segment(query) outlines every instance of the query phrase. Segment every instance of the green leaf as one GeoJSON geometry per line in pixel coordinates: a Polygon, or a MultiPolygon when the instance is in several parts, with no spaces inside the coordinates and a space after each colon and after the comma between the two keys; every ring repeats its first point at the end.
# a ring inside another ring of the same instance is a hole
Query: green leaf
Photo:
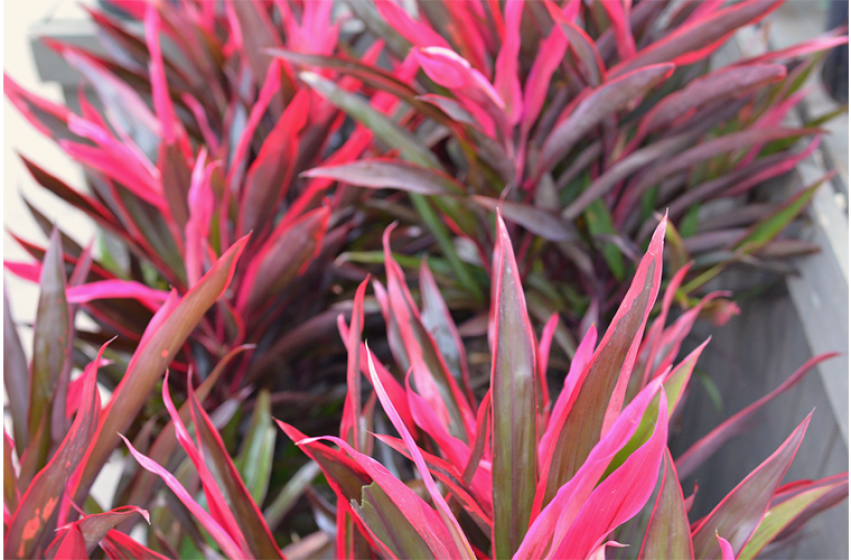
{"type": "Polygon", "coordinates": [[[693,371],[699,357],[709,340],[709,338],[693,351],[673,370],[663,384],[668,401],[668,408],[669,414],[673,414],[675,409],[679,402],[691,377],[693,371]]]}
{"type": "Polygon", "coordinates": [[[719,414],[722,413],[724,408],[723,403],[723,398],[719,389],[710,376],[701,370],[695,370],[694,377],[700,381],[707,393],[715,409],[719,414]]]}
{"type": "Polygon", "coordinates": [[[312,483],[320,473],[319,465],[315,461],[310,461],[302,467],[292,476],[278,495],[268,507],[263,512],[264,517],[268,526],[273,530],[278,526],[285,516],[292,508],[305,491],[312,483]]]}
{"type": "Polygon", "coordinates": [[[826,180],[833,176],[833,172],[821,178],[814,184],[804,189],[784,204],[771,216],[754,225],[742,239],[736,243],[735,249],[744,249],[751,253],[760,248],[773,239],[793,220],[802,212],[812,199],[816,192],[826,180]]]}
{"type": "Polygon", "coordinates": [[[270,393],[264,388],[258,395],[248,430],[237,457],[235,463],[255,503],[262,504],[267,493],[272,466],[276,435],[276,429],[272,426],[270,393]]]}
{"type": "Polygon", "coordinates": [[[394,517],[385,514],[389,511],[397,510],[396,506],[387,494],[377,483],[373,483],[362,487],[362,493],[360,501],[352,499],[351,506],[379,541],[385,545],[397,558],[434,558],[433,554],[426,543],[413,526],[400,514],[394,517]]]}
{"type": "Polygon", "coordinates": [[[752,560],[790,523],[804,510],[832,489],[832,486],[825,486],[804,492],[769,509],[765,514],[757,529],[737,558],[741,560],[752,560]]]}
{"type": "MultiPolygon", "coordinates": [[[[611,216],[602,199],[596,199],[593,203],[589,204],[585,212],[585,216],[588,226],[588,230],[592,237],[603,235],[616,235],[617,231],[615,230],[611,216]]],[[[611,243],[604,243],[602,252],[604,259],[615,277],[619,281],[623,281],[626,273],[622,254],[615,244],[611,243]]]]}

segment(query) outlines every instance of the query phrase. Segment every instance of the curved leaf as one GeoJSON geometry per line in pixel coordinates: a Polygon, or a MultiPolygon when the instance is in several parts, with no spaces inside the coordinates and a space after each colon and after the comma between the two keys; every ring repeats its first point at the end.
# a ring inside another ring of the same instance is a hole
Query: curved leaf
{"type": "Polygon", "coordinates": [[[302,173],[302,176],[331,179],[353,185],[377,189],[392,188],[424,195],[462,195],[465,191],[464,186],[452,177],[438,170],[423,167],[408,162],[384,158],[372,158],[335,166],[318,167],[302,173]]]}
{"type": "Polygon", "coordinates": [[[118,434],[127,430],[134,420],[161,376],[205,313],[222,294],[230,283],[238,259],[249,238],[245,237],[235,243],[176,305],[165,304],[151,322],[121,381],[102,415],[96,438],[91,446],[82,475],[74,493],[76,500],[86,496],[92,483],[118,442],[118,434]]]}

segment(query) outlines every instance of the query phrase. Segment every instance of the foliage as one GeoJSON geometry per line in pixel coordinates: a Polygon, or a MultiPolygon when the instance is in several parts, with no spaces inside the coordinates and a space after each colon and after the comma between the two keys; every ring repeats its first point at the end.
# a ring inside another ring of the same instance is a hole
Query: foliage
{"type": "MultiPolygon", "coordinates": [[[[709,58],[741,28],[761,21],[782,2],[771,0],[750,0],[726,6],[721,1],[565,2],[416,2],[418,16],[411,15],[391,0],[350,3],[372,34],[386,42],[389,60],[421,70],[407,81],[379,66],[282,51],[278,55],[307,69],[300,78],[368,127],[408,164],[375,157],[311,170],[307,174],[374,189],[394,188],[409,192],[415,210],[433,203],[456,240],[445,244],[425,214],[420,221],[434,236],[451,265],[455,248],[465,247],[463,267],[450,267],[457,286],[474,295],[475,266],[488,270],[487,255],[496,242],[489,233],[489,213],[501,200],[503,215],[518,237],[521,275],[528,280],[533,317],[541,323],[556,310],[569,328],[558,337],[561,345],[572,356],[581,327],[611,317],[661,213],[669,212],[669,260],[675,269],[695,261],[676,299],[685,310],[695,305],[705,284],[734,262],[781,270],[777,260],[815,250],[810,244],[778,235],[805,207],[818,185],[812,185],[791,202],[767,202],[751,196],[755,187],[790,170],[819,146],[818,121],[792,128],[783,121],[807,93],[799,88],[826,50],[848,40],[841,31],[792,47],[714,67],[709,58]],[[308,72],[331,68],[405,100],[411,110],[395,123],[346,103],[346,93],[308,72]],[[383,130],[398,123],[407,134],[404,145],[383,130]],[[795,141],[810,138],[803,149],[795,141]]],[[[704,315],[722,322],[732,308],[726,313],[704,315]]]]}
{"type": "Polygon", "coordinates": [[[822,356],[807,363],[786,382],[673,460],[666,448],[667,431],[703,346],[677,362],[683,339],[700,315],[722,323],[738,310],[727,292],[705,292],[704,285],[732,262],[758,263],[811,250],[807,243],[777,237],[812,198],[818,183],[778,206],[749,199],[755,185],[788,171],[817,147],[819,128],[781,128],[783,117],[802,99],[801,85],[822,51],[847,39],[835,34],[710,71],[707,60],[738,28],[762,19],[778,2],[684,2],[671,12],[666,1],[612,2],[419,2],[416,18],[388,0],[348,2],[349,16],[335,17],[333,1],[110,1],[127,19],[89,10],[108,56],[51,41],[50,46],[83,76],[77,111],[33,96],[4,74],[4,88],[11,104],[85,170],[86,188],[73,187],[24,155],[23,161],[37,184],[87,215],[102,229],[97,245],[81,246],[27,200],[32,215],[50,240],[47,247],[13,236],[36,262],[5,262],[6,269],[41,287],[29,364],[7,306],[4,321],[4,374],[13,434],[4,433],[4,554],[19,558],[315,557],[335,546],[339,557],[679,556],[752,558],[770,543],[784,540],[815,514],[847,497],[847,474],[778,487],[809,420],[707,517],[689,526],[679,480],[744,429],[760,406],[799,383],[822,356]],[[112,504],[103,508],[90,493],[111,456],[129,450],[112,504]],[[547,368],[553,341],[571,358],[571,372],[553,402],[547,368]],[[313,461],[277,444],[272,415],[313,461]],[[740,211],[711,217],[708,200],[747,201],[740,211]],[[327,433],[340,419],[337,450],[301,433],[327,433]],[[365,334],[397,367],[383,368],[361,342],[365,334]],[[368,275],[382,263],[388,280],[367,297],[368,275]],[[490,346],[490,375],[479,376],[472,356],[490,346]],[[420,293],[410,293],[401,264],[420,270],[420,293]],[[141,520],[148,522],[146,547],[127,536],[141,520]],[[655,305],[663,280],[663,237],[669,240],[665,296],[655,305]],[[672,219],[654,230],[657,214],[666,207],[672,219]],[[330,487],[309,488],[321,469],[330,487]],[[597,348],[595,323],[609,326],[597,348]],[[401,439],[391,436],[377,400],[401,439]],[[803,151],[794,146],[801,137],[814,137],[803,151]],[[668,327],[674,302],[684,310],[668,327]],[[387,337],[374,332],[381,312],[387,337]],[[343,35],[347,20],[364,28],[343,35]],[[84,312],[98,328],[75,321],[84,312]],[[460,335],[480,335],[466,348],[460,335]],[[460,330],[452,317],[472,318],[460,330]],[[509,233],[521,242],[516,258],[509,233]]]}
{"type": "Polygon", "coordinates": [[[772,455],[753,471],[704,518],[688,522],[691,499],[684,499],[679,479],[736,434],[752,411],[801,379],[807,370],[830,355],[813,358],[773,393],[727,421],[674,462],[667,448],[668,429],[705,342],[675,366],[677,350],[695,318],[683,316],[670,326],[664,326],[674,287],[665,294],[662,312],[644,336],[644,327],[659,291],[666,220],[658,226],[623,301],[599,345],[593,325],[580,345],[556,402],[550,400],[545,377],[556,317],[545,327],[539,342],[532,328],[508,230],[498,214],[489,331],[491,362],[490,389],[478,405],[463,388],[467,378],[454,375],[448,364],[464,350],[457,337],[439,335],[457,331],[438,294],[429,292],[430,273],[425,263],[421,270],[422,311],[416,306],[389,251],[389,232],[385,235],[388,287],[374,284],[386,318],[394,359],[405,374],[403,383],[390,375],[361,343],[362,284],[350,327],[340,326],[349,351],[349,396],[340,437],[309,438],[282,421],[280,427],[321,467],[337,496],[338,557],[363,558],[368,548],[374,557],[417,558],[753,558],[769,543],[789,535],[803,521],[848,495],[847,473],[817,481],[802,481],[779,486],[809,424],[810,414],[772,455]],[[359,408],[361,371],[369,379],[385,413],[402,439],[377,432],[371,436],[414,462],[413,478],[399,480],[400,466],[375,462],[363,425],[371,414],[369,407],[359,408]]]}

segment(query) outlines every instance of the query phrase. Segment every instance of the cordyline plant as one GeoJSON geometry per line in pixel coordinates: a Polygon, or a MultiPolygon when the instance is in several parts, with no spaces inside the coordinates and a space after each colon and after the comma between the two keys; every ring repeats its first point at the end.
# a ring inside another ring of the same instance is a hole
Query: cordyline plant
{"type": "MultiPolygon", "coordinates": [[[[99,543],[110,558],[159,557],[146,551],[125,534],[111,528],[122,523],[136,524],[139,515],[150,521],[149,513],[136,504],[154,490],[149,480],[142,479],[129,483],[131,503],[104,513],[88,493],[123,433],[127,433],[164,371],[207,310],[220,298],[233,278],[237,260],[245,245],[244,239],[224,253],[181,299],[172,294],[151,320],[116,389],[103,409],[96,382],[108,341],[78,378],[71,380],[74,318],[78,305],[74,300],[93,264],[90,250],[84,250],[67,280],[59,231],[54,230],[43,260],[40,276],[41,291],[34,329],[32,362],[27,363],[7,306],[4,321],[4,379],[9,398],[14,438],[4,433],[4,556],[11,558],[86,558],[99,543]],[[18,466],[13,463],[13,452],[18,456],[18,466]]],[[[175,426],[164,426],[152,444],[149,440],[155,424],[151,420],[137,439],[137,445],[144,445],[150,455],[166,463],[175,457],[175,426]]],[[[196,411],[198,400],[207,396],[230,356],[227,356],[199,388],[181,413],[184,418],[207,418],[196,411]]],[[[237,471],[218,471],[235,478],[245,491],[237,471]]],[[[169,412],[173,412],[170,399],[165,401],[169,412]]],[[[238,505],[241,496],[231,500],[238,505]]],[[[253,431],[248,440],[257,439],[253,431]]]]}
{"type": "MultiPolygon", "coordinates": [[[[219,410],[218,424],[234,419],[226,439],[231,450],[240,447],[237,462],[259,504],[269,490],[275,439],[268,415],[275,397],[263,392],[243,405],[249,388],[262,384],[293,404],[285,418],[334,425],[335,402],[340,403],[344,366],[325,345],[333,336],[337,311],[326,310],[344,297],[346,273],[335,274],[333,261],[367,212],[350,204],[364,194],[354,189],[335,188],[329,179],[299,179],[299,172],[317,164],[349,162],[369,147],[373,134],[361,125],[342,129],[346,117],[321,97],[297,83],[290,65],[262,53],[265,48],[284,47],[315,55],[331,55],[337,50],[339,23],[331,22],[331,3],[199,2],[112,2],[131,15],[125,22],[95,10],[90,11],[110,58],[58,43],[51,43],[97,95],[97,108],[81,90],[79,112],[33,96],[4,75],[5,91],[10,101],[30,122],[84,168],[88,189],[72,187],[27,158],[23,161],[37,183],[87,215],[104,231],[99,248],[80,246],[29,203],[32,215],[52,240],[50,249],[15,237],[39,263],[4,263],[11,272],[40,284],[53,295],[43,300],[46,318],[38,321],[33,365],[5,369],[15,447],[21,461],[21,490],[51,460],[69,428],[72,410],[67,396],[82,385],[71,381],[73,368],[85,368],[108,339],[118,338],[107,347],[97,381],[114,394],[103,414],[107,431],[94,442],[72,496],[89,514],[99,508],[85,497],[118,441],[116,431],[143,443],[159,432],[150,455],[171,468],[179,463],[173,429],[163,431],[167,410],[156,389],[166,365],[178,374],[171,379],[184,398],[192,386],[208,411],[219,410]],[[68,318],[78,310],[93,318],[100,330],[77,329],[68,318]],[[310,416],[303,412],[318,403],[331,412],[310,416]],[[240,421],[251,406],[255,407],[251,423],[240,421]]],[[[125,471],[114,503],[149,507],[158,486],[156,477],[137,468],[125,471]]],[[[378,112],[393,112],[399,101],[380,92],[366,101],[378,112]]],[[[340,88],[355,90],[361,87],[357,79],[341,78],[340,88]]],[[[273,485],[276,492],[288,477],[282,472],[273,485]]],[[[122,530],[139,521],[136,517],[122,521],[122,530]]],[[[279,521],[285,510],[276,508],[273,517],[279,521]]],[[[15,335],[11,319],[6,334],[15,335]]]]}
{"type": "MultiPolygon", "coordinates": [[[[106,232],[97,251],[77,244],[30,204],[31,213],[50,239],[48,248],[18,239],[39,264],[5,263],[8,269],[42,287],[29,365],[6,312],[4,368],[13,433],[4,438],[4,552],[7,557],[82,558],[102,549],[109,558],[212,556],[267,558],[284,556],[274,530],[317,469],[310,463],[261,511],[271,487],[274,442],[269,391],[258,392],[248,424],[239,421],[255,386],[307,389],[342,370],[322,349],[348,288],[333,281],[361,280],[366,272],[345,262],[384,261],[388,271],[388,288],[375,284],[394,360],[409,376],[402,384],[361,348],[365,282],[355,294],[351,323],[337,320],[348,355],[340,451],[303,440],[338,494],[336,549],[341,557],[548,554],[586,555],[600,549],[583,508],[610,507],[596,486],[628,485],[628,504],[597,529],[654,557],[652,529],[665,533],[686,505],[675,482],[742,429],[757,407],[802,379],[807,367],[676,460],[663,453],[668,411],[674,411],[700,351],[673,368],[683,338],[702,309],[723,317],[735,310],[719,293],[687,299],[727,262],[795,252],[801,243],[771,240],[802,210],[815,186],[779,208],[754,205],[714,226],[697,211],[706,198],[737,195],[795,165],[816,146],[795,153],[791,141],[820,131],[777,129],[813,63],[777,66],[846,40],[832,36],[704,75],[700,63],[736,28],[764,16],[776,3],[687,3],[663,21],[664,2],[530,3],[422,2],[423,21],[414,21],[393,3],[352,2],[351,11],[367,25],[366,50],[342,43],[329,1],[111,2],[129,15],[129,24],[91,10],[111,58],[51,43],[97,93],[99,109],[81,93],[79,113],[31,95],[4,76],[10,102],[85,169],[88,190],[75,189],[28,159],[23,160],[36,182],[91,217],[106,232]],[[494,354],[491,392],[477,406],[458,332],[428,266],[421,267],[422,313],[413,302],[385,235],[384,252],[374,251],[388,217],[423,224],[406,253],[437,245],[444,257],[429,259],[442,283],[453,285],[452,307],[482,308],[489,271],[494,305],[488,329],[494,354]],[[379,400],[404,440],[379,436],[416,462],[430,506],[371,458],[373,399],[363,400],[359,368],[373,381],[379,400]],[[653,210],[669,206],[679,229],[669,228],[674,264],[697,261],[671,277],[657,319],[640,341],[661,280],[661,229],[655,235],[645,264],[637,248],[651,238],[653,210]],[[109,512],[89,495],[95,480],[124,437],[134,461],[128,461],[109,512]],[[555,338],[571,356],[576,372],[551,408],[546,381],[548,349],[555,338]],[[530,309],[540,322],[561,311],[571,329],[547,321],[540,347],[534,340],[520,285],[521,275],[530,287],[530,309]],[[518,269],[502,221],[493,237],[488,210],[498,205],[523,239],[518,269]],[[612,325],[595,353],[593,334],[576,348],[569,333],[598,316],[612,325]],[[335,182],[408,190],[414,213],[395,195],[332,187],[335,182]],[[150,521],[147,549],[125,535],[142,518],[150,521]],[[78,309],[96,320],[98,333],[74,328],[78,309]],[[667,330],[664,322],[675,299],[689,309],[667,330]],[[184,405],[176,408],[162,375],[167,368],[184,405]],[[631,258],[642,281],[626,290],[631,258]],[[113,393],[102,409],[95,381],[113,393]],[[569,520],[556,516],[563,502],[577,514],[569,520]],[[401,513],[414,523],[383,526],[401,513]],[[650,519],[625,521],[644,506],[650,519]],[[629,308],[612,313],[624,292],[629,308]],[[429,468],[450,498],[441,499],[429,468]],[[582,529],[583,545],[566,544],[582,529]],[[496,246],[493,267],[485,256],[496,246]]],[[[804,430],[800,428],[735,499],[736,491],[692,531],[697,558],[715,553],[714,529],[743,558],[797,529],[811,516],[847,495],[847,476],[776,488],[804,430]],[[753,533],[732,532],[730,511],[745,502],[753,533]]],[[[301,441],[300,413],[292,413],[286,432],[301,441]]],[[[331,511],[318,493],[312,493],[313,509],[331,511]]]]}
{"type": "MultiPolygon", "coordinates": [[[[649,558],[754,558],[767,545],[789,535],[813,515],[847,497],[847,474],[780,486],[810,421],[809,415],[771,456],[751,473],[705,517],[690,523],[687,515],[694,497],[684,499],[679,480],[738,432],[759,406],[799,382],[808,369],[830,355],[813,358],[773,393],[723,423],[675,461],[667,448],[668,429],[705,342],[678,364],[673,363],[695,316],[688,313],[668,327],[663,326],[676,287],[667,289],[661,311],[644,337],[644,329],[660,287],[665,220],[656,230],[625,297],[600,343],[593,325],[578,348],[559,396],[551,402],[545,376],[556,318],[548,323],[538,343],[529,318],[519,272],[506,226],[498,216],[494,255],[489,335],[491,354],[490,390],[477,406],[466,382],[464,348],[426,265],[420,270],[421,311],[415,303],[389,250],[389,229],[385,237],[387,288],[374,284],[388,322],[388,335],[396,362],[406,374],[402,383],[377,362],[361,340],[365,281],[358,292],[350,325],[340,318],[340,330],[349,351],[349,388],[340,437],[307,437],[291,425],[278,424],[322,469],[337,497],[337,556],[341,558],[649,558]],[[370,380],[381,406],[402,439],[368,431],[375,400],[362,401],[360,371],[370,380]],[[396,463],[382,464],[371,457],[375,438],[414,462],[414,481],[400,480],[396,463]]],[[[687,268],[676,273],[674,284],[683,280],[687,268]]]]}
{"type": "MultiPolygon", "coordinates": [[[[230,0],[226,2],[112,2],[131,15],[129,24],[92,9],[91,16],[111,58],[107,59],[69,45],[50,43],[96,92],[101,110],[91,105],[81,89],[79,114],[26,92],[5,75],[6,96],[37,129],[54,140],[86,173],[88,191],[70,186],[24,156],[24,163],[38,184],[88,215],[102,228],[104,240],[74,301],[101,326],[100,332],[79,332],[76,338],[90,356],[107,338],[122,336],[109,355],[126,363],[152,316],[170,298],[169,288],[180,297],[192,289],[221,254],[244,242],[244,253],[228,293],[201,322],[172,367],[184,373],[191,364],[201,380],[207,377],[218,360],[234,349],[251,343],[259,348],[234,362],[213,391],[219,402],[295,354],[304,355],[321,345],[323,328],[332,339],[336,313],[321,315],[345,291],[346,273],[335,273],[334,259],[369,212],[350,204],[364,194],[354,189],[333,189],[331,179],[299,179],[299,172],[317,165],[351,162],[369,147],[374,133],[359,125],[343,129],[345,114],[297,81],[289,64],[262,53],[265,48],[284,47],[315,56],[335,54],[340,24],[331,21],[332,1],[269,4],[230,0]],[[144,23],[142,38],[131,33],[133,23],[144,23]]],[[[400,103],[395,97],[379,92],[363,102],[379,113],[391,113],[400,103]]],[[[64,260],[69,267],[77,263],[84,249],[63,233],[64,260]]],[[[40,265],[5,263],[12,272],[37,282],[40,265]]],[[[289,363],[292,378],[322,366],[317,364],[289,363]]],[[[29,253],[41,261],[45,248],[15,237],[29,253]]],[[[28,202],[37,223],[49,234],[52,222],[28,202]]],[[[358,79],[343,77],[336,82],[344,90],[359,90],[358,79]]],[[[371,61],[381,52],[378,43],[363,56],[371,61]]],[[[114,373],[106,382],[114,387],[121,375],[114,373]]],[[[307,388],[296,381],[286,387],[307,388]]]]}
{"type": "MultiPolygon", "coordinates": [[[[310,170],[306,175],[374,189],[394,188],[409,192],[416,209],[429,197],[456,238],[455,246],[440,243],[447,261],[432,263],[471,295],[478,292],[476,268],[487,268],[487,255],[494,244],[487,213],[501,201],[504,218],[520,237],[518,257],[535,318],[542,323],[552,311],[562,312],[573,335],[596,319],[609,320],[661,212],[668,208],[670,255],[674,270],[694,260],[677,298],[684,309],[697,304],[696,292],[732,262],[783,268],[776,259],[813,251],[811,244],[777,235],[801,212],[819,185],[811,185],[785,203],[765,203],[749,197],[755,187],[792,169],[817,148],[825,115],[801,128],[784,126],[784,118],[807,95],[801,86],[825,51],[848,40],[843,29],[795,46],[713,68],[709,59],[739,28],[759,22],[783,2],[775,0],[749,0],[728,5],[721,1],[612,0],[545,2],[415,2],[419,15],[411,15],[393,0],[351,1],[370,33],[386,42],[389,59],[422,70],[409,80],[366,61],[277,51],[278,55],[307,69],[300,78],[375,132],[391,151],[384,156],[310,170]],[[358,103],[337,85],[309,71],[334,69],[403,99],[411,109],[395,122],[358,103]],[[710,212],[712,201],[727,201],[722,214],[710,212]],[[796,146],[800,138],[811,138],[803,148],[796,146]]],[[[726,317],[735,309],[719,299],[706,314],[726,317]]],[[[354,254],[349,259],[368,261],[371,255],[354,254]]],[[[575,342],[565,348],[572,355],[575,342]]]]}

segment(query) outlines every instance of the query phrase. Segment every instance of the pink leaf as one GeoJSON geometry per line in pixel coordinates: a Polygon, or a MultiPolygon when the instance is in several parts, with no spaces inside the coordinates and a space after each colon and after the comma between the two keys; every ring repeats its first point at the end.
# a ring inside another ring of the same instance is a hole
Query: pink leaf
{"type": "Polygon", "coordinates": [[[351,327],[344,334],[345,326],[343,315],[338,316],[338,322],[347,352],[347,391],[339,435],[357,450],[363,450],[366,437],[362,433],[363,429],[360,425],[361,403],[360,360],[362,335],[364,316],[363,305],[365,293],[369,278],[367,278],[359,285],[354,298],[351,320],[351,327]]]}
{"type": "MultiPolygon", "coordinates": [[[[543,479],[545,479],[552,456],[557,436],[567,417],[572,394],[580,375],[590,361],[597,339],[597,333],[596,326],[592,324],[576,351],[568,373],[565,378],[562,390],[557,399],[545,431],[541,438],[539,446],[539,457],[542,465],[543,479]]],[[[532,509],[539,512],[540,504],[532,509]]]]}
{"type": "Polygon", "coordinates": [[[135,560],[143,558],[146,560],[169,560],[168,558],[156,552],[145,547],[134,540],[129,536],[114,529],[109,531],[103,541],[101,541],[101,546],[110,560],[135,560]]]}
{"type": "MultiPolygon", "coordinates": [[[[614,425],[591,451],[586,460],[569,482],[560,487],[553,499],[534,520],[514,558],[518,560],[544,558],[552,554],[577,519],[615,455],[630,440],[647,408],[660,391],[661,379],[655,379],[637,395],[618,417],[614,425]]],[[[664,447],[667,421],[657,421],[653,437],[639,449],[644,451],[629,467],[637,467],[647,459],[652,459],[656,451],[655,446],[660,443],[659,458],[664,447]]],[[[652,474],[653,480],[647,495],[652,492],[659,465],[657,461],[655,468],[642,473],[636,472],[632,474],[645,477],[652,474]]],[[[609,507],[617,504],[609,497],[600,496],[595,502],[595,507],[609,507]]],[[[660,399],[658,420],[664,410],[667,415],[665,399],[660,399]]],[[[585,557],[577,551],[575,554],[562,554],[562,557],[585,557]]],[[[625,493],[615,490],[614,494],[622,498],[628,498],[625,493]]],[[[581,518],[593,517],[594,512],[589,511],[581,518]]],[[[601,519],[600,523],[608,524],[608,520],[601,519]]],[[[628,485],[621,488],[637,489],[628,485]]],[[[627,466],[625,462],[618,470],[627,466]]],[[[543,486],[539,483],[539,494],[543,486]]],[[[645,463],[642,468],[650,469],[645,463]]],[[[610,480],[614,473],[606,479],[610,480]]]]}
{"type": "Polygon", "coordinates": [[[710,14],[680,27],[662,39],[651,44],[640,51],[633,57],[618,64],[609,71],[612,76],[618,76],[645,66],[665,62],[680,66],[691,64],[704,59],[721,46],[739,28],[762,19],[782,4],[781,0],[748,0],[710,14]]]}
{"type": "Polygon", "coordinates": [[[168,372],[166,372],[163,382],[162,395],[164,403],[174,425],[176,438],[194,465],[198,472],[211,515],[227,531],[228,537],[244,551],[248,551],[248,546],[232,512],[207,465],[206,461],[202,453],[193,441],[185,425],[171,399],[168,388],[168,372]]]}
{"type": "Polygon", "coordinates": [[[848,43],[847,30],[836,30],[817,38],[799,43],[790,47],[783,49],[773,50],[765,54],[756,57],[737,60],[732,64],[740,66],[749,66],[753,64],[769,62],[784,62],[788,60],[800,57],[813,53],[831,49],[848,43]],[[835,35],[840,32],[840,36],[835,35]]]}
{"type": "Polygon", "coordinates": [[[495,89],[504,104],[508,124],[514,125],[520,120],[523,110],[522,94],[518,74],[518,59],[520,48],[520,26],[524,2],[520,0],[507,0],[505,7],[505,20],[506,24],[502,47],[496,61],[494,83],[495,89]]]}
{"type": "Polygon", "coordinates": [[[602,3],[609,17],[612,29],[614,33],[619,57],[621,61],[627,60],[636,55],[636,47],[629,19],[629,10],[624,7],[623,0],[610,0],[602,3]]]}
{"type": "Polygon", "coordinates": [[[240,558],[244,555],[243,550],[231,537],[227,531],[205,510],[197,503],[175,477],[163,467],[137,451],[123,435],[118,434],[127,446],[130,452],[143,468],[161,477],[166,484],[170,488],[221,548],[225,555],[232,558],[240,558]]]}
{"type": "Polygon", "coordinates": [[[101,299],[136,299],[151,310],[156,311],[168,299],[168,292],[151,288],[137,282],[116,279],[91,282],[68,288],[66,294],[67,299],[69,303],[84,303],[101,299]]]}
{"type": "Polygon", "coordinates": [[[188,196],[189,216],[185,228],[185,262],[187,273],[187,281],[190,288],[196,285],[203,273],[204,251],[214,210],[215,201],[211,186],[211,179],[213,170],[219,166],[219,162],[211,162],[205,169],[207,151],[203,147],[197,158],[191,177],[191,181],[188,196]]]}
{"type": "Polygon", "coordinates": [[[281,90],[281,60],[276,58],[270,64],[262,87],[257,100],[251,109],[248,120],[240,136],[232,158],[227,178],[227,182],[231,189],[238,192],[241,186],[245,170],[247,152],[254,135],[255,130],[265,112],[275,95],[281,90]]]}
{"type": "Polygon", "coordinates": [[[398,5],[392,0],[376,0],[375,6],[379,13],[386,22],[416,47],[422,48],[435,46],[447,49],[451,48],[447,42],[427,25],[412,18],[405,9],[398,5]]]}
{"type": "MultiPolygon", "coordinates": [[[[558,559],[579,550],[581,555],[586,555],[606,537],[615,528],[633,517],[642,509],[654,490],[667,439],[667,400],[661,390],[658,414],[655,422],[656,428],[649,440],[626,459],[623,464],[602,481],[593,491],[582,506],[575,520],[570,526],[558,547],[554,547],[553,557],[558,559]]],[[[560,533],[560,526],[555,531],[560,533]]]]}
{"type": "Polygon", "coordinates": [[[55,560],[78,560],[89,557],[82,534],[75,524],[66,531],[62,541],[56,553],[55,560]]]}
{"type": "MultiPolygon", "coordinates": [[[[367,347],[367,355],[370,367],[370,376],[377,395],[385,411],[396,429],[400,434],[411,454],[415,464],[422,478],[454,545],[450,550],[453,558],[466,558],[471,560],[475,558],[461,528],[435,483],[420,451],[388,396],[372,364],[372,359],[367,347]]],[[[443,544],[448,546],[448,542],[443,544]]]]}
{"type": "Polygon", "coordinates": [[[716,533],[716,537],[719,545],[721,549],[721,556],[722,560],[735,560],[735,555],[733,551],[732,547],[728,541],[716,533]]]}
{"type": "MultiPolygon", "coordinates": [[[[480,119],[484,116],[496,123],[501,130],[505,130],[506,123],[505,118],[506,105],[500,95],[481,73],[470,66],[469,62],[449,49],[438,47],[430,47],[413,51],[423,70],[429,77],[437,83],[452,90],[459,98],[466,109],[480,119]]],[[[483,129],[487,132],[491,128],[486,122],[482,122],[483,129]]]]}
{"type": "Polygon", "coordinates": [[[149,2],[144,16],[146,41],[151,57],[149,68],[154,104],[162,129],[163,141],[167,144],[173,144],[177,139],[179,125],[175,115],[166,80],[165,70],[159,42],[159,35],[161,27],[157,3],[149,2]]]}

